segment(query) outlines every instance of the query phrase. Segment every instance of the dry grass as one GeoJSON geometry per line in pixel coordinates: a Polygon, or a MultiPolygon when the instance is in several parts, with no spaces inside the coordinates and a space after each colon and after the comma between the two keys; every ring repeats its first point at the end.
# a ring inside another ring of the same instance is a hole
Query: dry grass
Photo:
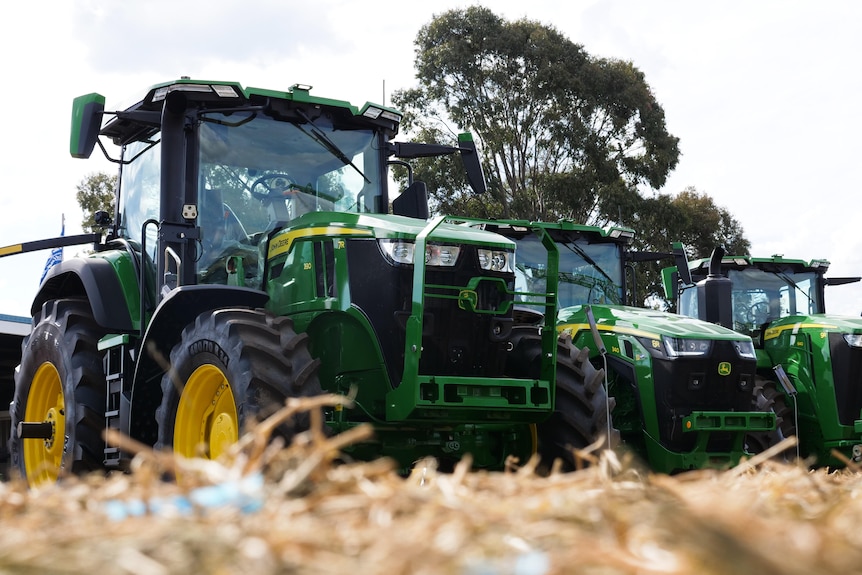
{"type": "MultiPolygon", "coordinates": [[[[410,477],[399,477],[388,462],[332,465],[339,448],[366,435],[365,428],[332,438],[309,436],[284,449],[266,443],[273,419],[247,435],[229,460],[218,462],[177,460],[125,442],[125,448],[138,450],[132,474],[72,479],[32,492],[18,482],[0,483],[0,573],[128,573],[151,575],[174,573],[342,573],[516,575],[572,573],[690,574],[694,573],[825,574],[862,572],[862,475],[855,471],[810,471],[760,458],[728,471],[697,471],[671,477],[648,473],[608,452],[598,456],[591,467],[574,473],[539,477],[530,464],[505,473],[469,472],[466,461],[451,474],[437,473],[432,461],[418,463],[410,477]],[[163,482],[164,471],[178,474],[178,482],[163,482]]],[[[278,416],[315,406],[295,402],[278,416]]]]}

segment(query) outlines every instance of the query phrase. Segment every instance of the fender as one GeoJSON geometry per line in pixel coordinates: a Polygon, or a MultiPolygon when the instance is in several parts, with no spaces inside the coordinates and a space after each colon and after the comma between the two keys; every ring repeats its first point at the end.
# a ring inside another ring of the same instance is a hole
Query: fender
{"type": "Polygon", "coordinates": [[[60,263],[50,269],[31,306],[31,315],[35,316],[46,301],[73,296],[85,297],[89,302],[96,322],[110,331],[121,332],[129,332],[134,329],[121,284],[116,271],[109,261],[98,258],[74,258],[60,263]]]}
{"type": "Polygon", "coordinates": [[[377,333],[365,314],[357,306],[352,306],[348,310],[320,313],[303,329],[301,325],[296,325],[298,331],[305,331],[309,336],[309,350],[314,358],[321,360],[319,375],[321,383],[326,391],[339,392],[337,381],[341,378],[350,379],[353,375],[365,373],[376,372],[373,386],[359,389],[357,400],[361,401],[371,393],[383,394],[392,389],[391,376],[388,372],[377,333]]]}
{"type": "Polygon", "coordinates": [[[256,289],[223,285],[189,285],[175,288],[160,302],[155,311],[138,348],[139,357],[136,363],[131,392],[130,436],[151,445],[156,442],[155,411],[161,403],[161,378],[167,370],[171,351],[181,338],[182,330],[200,314],[210,310],[230,308],[243,308],[254,309],[263,307],[269,299],[268,293],[256,289]]]}

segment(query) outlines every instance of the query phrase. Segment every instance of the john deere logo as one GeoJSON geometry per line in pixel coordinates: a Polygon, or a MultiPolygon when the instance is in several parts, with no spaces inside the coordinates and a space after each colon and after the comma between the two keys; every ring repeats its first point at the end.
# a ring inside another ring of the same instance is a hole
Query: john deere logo
{"type": "Polygon", "coordinates": [[[731,364],[728,362],[721,362],[718,366],[718,375],[725,376],[730,375],[731,371],[731,364]]]}
{"type": "Polygon", "coordinates": [[[478,303],[478,294],[472,290],[465,289],[460,291],[458,298],[458,302],[459,308],[469,311],[475,311],[478,303]]]}

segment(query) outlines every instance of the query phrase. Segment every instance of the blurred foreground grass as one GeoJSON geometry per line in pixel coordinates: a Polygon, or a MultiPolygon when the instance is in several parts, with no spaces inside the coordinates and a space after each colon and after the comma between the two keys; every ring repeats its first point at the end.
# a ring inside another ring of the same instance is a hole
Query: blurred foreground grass
{"type": "Polygon", "coordinates": [[[530,462],[505,473],[470,472],[466,461],[452,473],[438,473],[432,461],[419,462],[408,478],[398,475],[388,461],[333,465],[340,448],[367,435],[365,428],[331,438],[311,433],[287,447],[267,442],[273,424],[297,409],[313,409],[327,398],[319,398],[317,404],[289,404],[283,413],[251,431],[226,461],[182,460],[153,452],[115,436],[110,439],[138,452],[131,473],[66,479],[57,484],[30,491],[19,481],[0,483],[0,573],[266,574],[307,573],[534,575],[573,573],[625,574],[829,574],[862,572],[862,475],[854,470],[828,472],[756,458],[728,471],[696,471],[673,476],[652,474],[615,453],[593,454],[591,466],[573,473],[539,476],[530,462]],[[166,474],[178,476],[178,481],[163,481],[166,474]]]}

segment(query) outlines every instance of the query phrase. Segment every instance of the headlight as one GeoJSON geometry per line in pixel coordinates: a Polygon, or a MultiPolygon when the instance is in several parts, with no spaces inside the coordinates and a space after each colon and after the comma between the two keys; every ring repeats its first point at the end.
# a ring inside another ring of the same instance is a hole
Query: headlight
{"type": "Polygon", "coordinates": [[[501,272],[512,272],[514,268],[514,253],[498,250],[480,249],[478,251],[479,264],[482,269],[501,272]]]}
{"type": "Polygon", "coordinates": [[[426,247],[425,264],[431,266],[440,266],[449,267],[454,266],[457,261],[460,251],[460,247],[448,245],[440,245],[428,244],[426,247]]]}
{"type": "Polygon", "coordinates": [[[739,356],[744,359],[756,359],[755,349],[753,343],[750,341],[739,341],[734,343],[739,356]]]}
{"type": "MultiPolygon", "coordinates": [[[[393,263],[413,265],[414,261],[415,243],[410,240],[386,239],[380,239],[379,243],[383,252],[393,263]]],[[[427,244],[425,252],[425,263],[430,266],[447,267],[454,266],[457,262],[460,252],[460,247],[451,245],[427,244]]]]}
{"type": "Polygon", "coordinates": [[[850,347],[862,347],[862,334],[844,334],[843,336],[845,340],[850,347]]]}
{"type": "Polygon", "coordinates": [[[706,356],[711,352],[712,340],[690,339],[677,338],[664,336],[662,338],[664,343],[667,355],[671,357],[693,357],[706,356]]]}
{"type": "Polygon", "coordinates": [[[409,241],[385,239],[380,239],[379,244],[382,250],[391,261],[401,264],[413,264],[414,256],[414,246],[413,242],[409,241]]]}

